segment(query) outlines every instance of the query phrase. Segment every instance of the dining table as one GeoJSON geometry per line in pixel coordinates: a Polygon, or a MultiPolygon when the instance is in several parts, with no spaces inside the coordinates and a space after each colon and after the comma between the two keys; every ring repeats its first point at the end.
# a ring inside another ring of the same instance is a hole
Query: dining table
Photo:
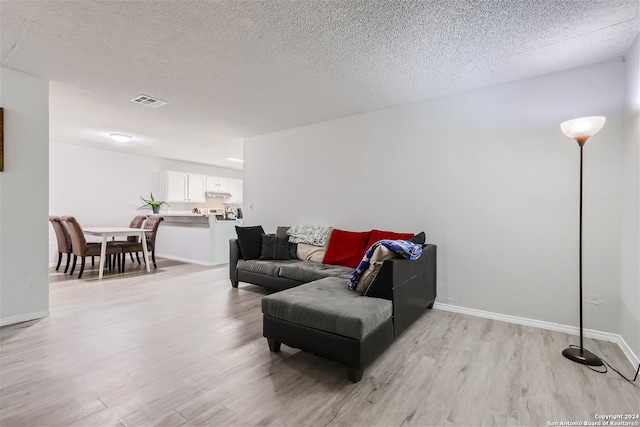
{"type": "Polygon", "coordinates": [[[101,251],[99,265],[99,279],[103,278],[105,259],[107,243],[109,238],[115,239],[115,237],[132,236],[139,236],[142,242],[143,254],[147,272],[150,272],[149,257],[145,232],[150,230],[143,228],[117,227],[85,227],[83,230],[85,235],[97,236],[102,238],[101,245],[101,251]]]}

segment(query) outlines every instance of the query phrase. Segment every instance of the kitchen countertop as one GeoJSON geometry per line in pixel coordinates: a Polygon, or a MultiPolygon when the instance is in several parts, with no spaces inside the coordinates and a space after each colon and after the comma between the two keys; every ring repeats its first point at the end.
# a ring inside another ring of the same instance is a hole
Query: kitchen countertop
{"type": "Polygon", "coordinates": [[[226,223],[233,222],[237,222],[237,220],[225,219],[215,219],[215,215],[211,214],[186,214],[170,213],[168,214],[164,214],[165,219],[164,222],[167,223],[173,223],[196,224],[209,224],[213,222],[222,222],[226,223]]]}
{"type": "Polygon", "coordinates": [[[178,215],[180,214],[166,214],[164,221],[166,223],[174,223],[197,224],[209,224],[209,217],[204,215],[188,214],[178,215]]]}
{"type": "Polygon", "coordinates": [[[195,213],[189,212],[182,211],[184,212],[176,212],[162,213],[162,215],[167,216],[212,216],[216,214],[195,213]]]}

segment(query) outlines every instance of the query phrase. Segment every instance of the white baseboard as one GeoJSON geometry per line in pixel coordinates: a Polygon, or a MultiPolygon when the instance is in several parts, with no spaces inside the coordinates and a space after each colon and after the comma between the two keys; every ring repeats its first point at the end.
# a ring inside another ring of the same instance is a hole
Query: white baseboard
{"type": "MultiPolygon", "coordinates": [[[[207,266],[223,265],[228,263],[217,264],[200,260],[193,259],[173,256],[174,255],[159,254],[159,253],[155,256],[160,257],[190,263],[207,266]]],[[[50,268],[55,268],[58,262],[50,262],[49,265],[50,268]]],[[[63,262],[60,267],[62,269],[65,267],[63,262]]]]}
{"type": "Polygon", "coordinates": [[[619,335],[619,341],[617,342],[620,347],[627,357],[632,364],[637,370],[637,367],[640,363],[640,356],[635,354],[632,350],[631,348],[621,335],[620,337],[619,335]]]}
{"type": "Polygon", "coordinates": [[[200,260],[181,257],[171,255],[156,253],[156,257],[160,257],[184,262],[189,263],[207,266],[213,266],[214,264],[206,261],[200,260]]]}
{"type": "MultiPolygon", "coordinates": [[[[544,329],[571,334],[572,335],[579,335],[580,332],[578,327],[537,320],[521,317],[491,312],[442,303],[434,302],[434,308],[437,309],[464,314],[478,317],[485,318],[544,329]]],[[[588,329],[584,329],[584,336],[590,338],[617,343],[635,369],[640,362],[640,357],[634,353],[623,337],[618,334],[611,333],[588,329]]]]}
{"type": "Polygon", "coordinates": [[[34,320],[46,317],[48,317],[50,314],[49,310],[44,310],[40,311],[28,313],[19,315],[2,318],[0,318],[0,326],[4,326],[34,320]]]}

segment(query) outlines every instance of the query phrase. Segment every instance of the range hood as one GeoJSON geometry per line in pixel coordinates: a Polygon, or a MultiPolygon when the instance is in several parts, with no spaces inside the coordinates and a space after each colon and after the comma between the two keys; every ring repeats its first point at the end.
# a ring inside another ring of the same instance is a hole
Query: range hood
{"type": "Polygon", "coordinates": [[[232,197],[231,193],[227,192],[220,192],[212,191],[208,191],[204,193],[206,197],[217,198],[227,198],[232,197]]]}

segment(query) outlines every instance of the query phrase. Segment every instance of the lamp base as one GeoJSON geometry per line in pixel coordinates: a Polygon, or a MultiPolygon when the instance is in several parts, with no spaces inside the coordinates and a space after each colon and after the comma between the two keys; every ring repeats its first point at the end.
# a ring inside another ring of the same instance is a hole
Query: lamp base
{"type": "Polygon", "coordinates": [[[575,362],[591,366],[602,366],[603,364],[602,360],[597,356],[590,352],[584,349],[578,348],[567,348],[562,351],[562,355],[567,358],[575,362]]]}

